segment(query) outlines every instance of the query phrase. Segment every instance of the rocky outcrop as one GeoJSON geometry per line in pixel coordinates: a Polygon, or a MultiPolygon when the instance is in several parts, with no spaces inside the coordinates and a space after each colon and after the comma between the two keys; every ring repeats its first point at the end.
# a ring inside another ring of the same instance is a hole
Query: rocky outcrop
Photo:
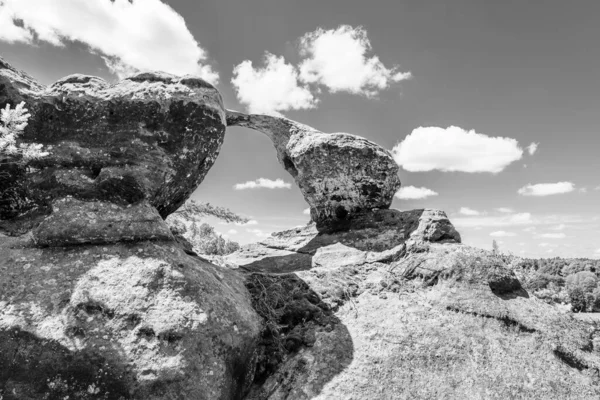
{"type": "Polygon", "coordinates": [[[504,398],[585,399],[599,397],[600,349],[595,345],[600,339],[598,330],[574,318],[566,311],[529,295],[507,264],[508,257],[459,244],[446,233],[455,232],[447,220],[440,221],[441,212],[421,212],[421,221],[406,234],[402,243],[388,233],[392,227],[383,225],[380,233],[386,246],[374,248],[368,238],[377,236],[374,222],[362,237],[360,227],[342,233],[318,234],[314,228],[301,228],[280,233],[254,247],[250,246],[228,259],[238,261],[252,293],[254,304],[271,304],[260,313],[274,327],[283,324],[276,337],[263,334],[264,350],[258,359],[279,361],[269,369],[252,387],[247,400],[358,399],[504,398]],[[292,311],[305,315],[306,319],[284,319],[292,311]],[[429,219],[422,216],[428,213],[438,217],[429,219]],[[274,346],[282,340],[283,350],[274,346]],[[288,342],[299,344],[288,349],[288,342]]]}
{"type": "Polygon", "coordinates": [[[48,155],[30,163],[22,168],[3,164],[2,184],[4,189],[0,201],[0,228],[13,233],[26,231],[50,213],[53,201],[70,196],[81,201],[96,201],[125,206],[144,202],[155,208],[163,218],[177,209],[199,185],[217,157],[224,137],[226,119],[221,97],[217,90],[202,79],[190,76],[176,77],[162,73],[140,73],[112,85],[99,78],[77,74],[66,77],[45,88],[25,73],[18,71],[0,58],[0,106],[25,102],[31,116],[22,137],[22,142],[41,144],[48,155]]]}
{"type": "Polygon", "coordinates": [[[289,119],[264,115],[249,115],[227,110],[227,125],[247,127],[264,133],[271,139],[276,149],[279,162],[294,179],[310,207],[312,219],[320,225],[328,225],[347,218],[362,211],[390,208],[395,193],[400,187],[400,180],[398,176],[398,167],[388,151],[376,144],[361,137],[344,133],[324,133],[289,119]]]}
{"type": "Polygon", "coordinates": [[[0,250],[0,400],[78,399],[241,399],[254,380],[261,321],[252,306],[252,300],[238,272],[219,268],[198,257],[189,256],[163,220],[183,203],[203,179],[219,152],[225,129],[225,116],[220,95],[213,86],[196,77],[178,78],[160,73],[139,74],[111,86],[97,77],[71,75],[46,88],[0,59],[0,107],[24,101],[32,116],[21,140],[41,144],[48,155],[25,165],[17,163],[1,164],[0,250]]]}
{"type": "Polygon", "coordinates": [[[339,265],[354,265],[369,262],[389,261],[404,254],[407,241],[416,241],[444,243],[461,243],[460,236],[443,211],[430,209],[403,211],[388,209],[362,213],[354,215],[343,224],[344,229],[331,232],[320,231],[315,223],[311,223],[306,226],[277,233],[259,243],[247,245],[225,258],[226,263],[242,266],[247,270],[258,269],[262,271],[285,272],[310,269],[320,263],[323,257],[327,257],[328,249],[335,248],[334,255],[329,256],[339,265]]]}

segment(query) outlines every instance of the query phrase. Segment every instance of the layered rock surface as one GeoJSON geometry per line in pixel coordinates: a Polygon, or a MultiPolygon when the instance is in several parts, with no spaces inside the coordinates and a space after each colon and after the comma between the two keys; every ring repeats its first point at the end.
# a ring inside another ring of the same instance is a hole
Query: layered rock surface
{"type": "Polygon", "coordinates": [[[400,187],[400,180],[398,176],[398,167],[388,151],[376,144],[359,136],[343,133],[324,133],[306,125],[284,118],[261,115],[249,115],[227,110],[227,125],[247,127],[264,133],[271,139],[276,149],[279,162],[295,180],[310,208],[313,221],[325,226],[361,212],[376,209],[386,209],[390,207],[394,195],[400,187]]]}

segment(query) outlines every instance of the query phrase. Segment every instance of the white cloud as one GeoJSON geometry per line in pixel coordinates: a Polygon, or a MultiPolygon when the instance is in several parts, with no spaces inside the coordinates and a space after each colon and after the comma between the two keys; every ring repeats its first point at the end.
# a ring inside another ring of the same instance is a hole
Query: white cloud
{"type": "Polygon", "coordinates": [[[265,238],[271,236],[271,233],[267,233],[259,229],[247,229],[246,231],[249,233],[251,233],[258,237],[265,238]]]}
{"type": "Polygon", "coordinates": [[[282,179],[273,180],[264,178],[259,178],[254,181],[248,181],[244,183],[239,183],[233,186],[235,190],[255,189],[259,188],[278,189],[290,189],[292,184],[284,182],[282,179]]]}
{"type": "Polygon", "coordinates": [[[405,186],[400,188],[400,189],[395,195],[395,197],[402,200],[406,200],[423,199],[432,196],[437,196],[438,193],[430,189],[423,187],[419,188],[414,186],[405,186]]]}
{"type": "Polygon", "coordinates": [[[529,155],[533,155],[537,151],[539,144],[539,143],[532,142],[528,147],[527,145],[527,150],[529,154],[529,155]]]}
{"type": "Polygon", "coordinates": [[[310,208],[307,208],[303,210],[303,214],[308,215],[310,215],[310,208]]]}
{"type": "Polygon", "coordinates": [[[133,71],[159,70],[179,75],[190,74],[198,75],[212,83],[218,82],[218,75],[207,63],[207,53],[193,37],[181,15],[168,5],[158,0],[113,0],[78,1],[74,0],[2,0],[0,4],[0,40],[11,43],[18,42],[33,44],[39,41],[49,43],[55,46],[64,46],[67,42],[75,41],[83,43],[102,56],[111,70],[117,74],[133,71]]]}
{"type": "Polygon", "coordinates": [[[459,213],[464,215],[471,216],[477,216],[481,214],[479,211],[466,207],[461,207],[459,211],[459,213]]]}
{"type": "Polygon", "coordinates": [[[526,196],[544,196],[567,193],[574,191],[574,184],[570,182],[560,182],[556,183],[550,183],[534,184],[536,185],[529,184],[523,187],[518,190],[518,194],[526,196]]]}
{"type": "Polygon", "coordinates": [[[565,224],[560,224],[556,226],[555,226],[549,229],[555,230],[559,230],[557,231],[563,230],[567,227],[566,226],[565,224]]]}
{"type": "Polygon", "coordinates": [[[536,227],[535,226],[531,226],[531,227],[524,228],[523,231],[526,232],[530,233],[536,231],[536,227]]]}
{"type": "Polygon", "coordinates": [[[545,234],[541,234],[538,236],[542,238],[555,239],[561,239],[566,237],[566,234],[562,233],[546,233],[545,234]]]}
{"type": "Polygon", "coordinates": [[[600,248],[595,251],[596,254],[600,254],[600,248]]]}
{"type": "Polygon", "coordinates": [[[238,231],[234,229],[230,229],[227,233],[230,235],[233,235],[238,233],[238,231]]]}
{"type": "Polygon", "coordinates": [[[246,106],[250,113],[258,113],[279,115],[283,111],[315,108],[319,100],[317,96],[323,86],[333,93],[342,91],[369,96],[374,96],[394,83],[411,78],[411,73],[399,72],[396,67],[388,68],[375,56],[368,56],[372,49],[365,30],[361,27],[354,28],[347,25],[343,25],[336,29],[326,30],[320,28],[301,37],[299,43],[299,56],[301,60],[298,65],[286,63],[284,58],[266,52],[264,67],[254,67],[252,61],[246,60],[234,67],[232,82],[239,101],[246,106]]]}
{"type": "Polygon", "coordinates": [[[300,40],[300,54],[306,58],[300,65],[300,78],[303,82],[324,85],[333,93],[341,91],[370,96],[375,95],[379,91],[387,88],[394,82],[405,80],[411,77],[410,72],[401,72],[395,67],[389,69],[375,56],[370,57],[367,55],[372,49],[365,29],[361,27],[354,28],[348,25],[342,25],[336,29],[326,30],[320,28],[303,36],[300,40]]]}
{"type": "Polygon", "coordinates": [[[513,211],[513,209],[504,207],[499,207],[501,208],[497,208],[495,209],[499,212],[506,213],[512,213],[513,211]]]}
{"type": "Polygon", "coordinates": [[[478,133],[473,130],[468,131],[456,126],[451,126],[445,129],[438,127],[420,127],[415,129],[393,148],[394,160],[407,171],[416,172],[429,171],[434,170],[467,172],[471,173],[480,172],[498,173],[515,161],[521,159],[523,152],[516,139],[501,137],[492,137],[478,133]]]}
{"type": "Polygon", "coordinates": [[[498,216],[488,216],[466,217],[453,218],[452,223],[456,226],[465,228],[488,227],[503,227],[523,225],[528,225],[533,223],[532,217],[530,213],[516,213],[518,214],[513,214],[498,216]]]}
{"type": "Polygon", "coordinates": [[[253,219],[252,219],[245,223],[234,222],[236,223],[233,223],[237,226],[242,226],[255,225],[259,224],[257,223],[259,222],[253,219]]]}
{"type": "Polygon", "coordinates": [[[502,231],[495,231],[490,233],[490,236],[495,237],[512,237],[516,236],[516,234],[512,232],[502,231]]]}
{"type": "Polygon", "coordinates": [[[316,107],[317,101],[307,87],[298,85],[298,73],[294,65],[286,64],[283,57],[279,57],[266,52],[265,59],[265,67],[255,69],[251,61],[247,60],[236,66],[233,71],[233,77],[231,81],[237,93],[238,100],[247,107],[250,113],[279,114],[279,111],[285,111],[295,109],[307,109],[316,107]]]}

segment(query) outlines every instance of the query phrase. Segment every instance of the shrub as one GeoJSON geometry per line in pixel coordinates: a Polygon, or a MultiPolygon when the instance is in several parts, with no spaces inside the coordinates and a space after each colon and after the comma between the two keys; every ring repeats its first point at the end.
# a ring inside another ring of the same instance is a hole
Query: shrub
{"type": "Polygon", "coordinates": [[[541,273],[537,273],[528,281],[526,287],[532,290],[538,290],[547,288],[550,283],[554,283],[558,287],[564,286],[565,282],[563,278],[558,276],[541,273]]]}
{"type": "Polygon", "coordinates": [[[240,247],[238,243],[224,238],[216,232],[214,228],[203,221],[206,216],[212,216],[228,222],[246,223],[248,219],[237,214],[226,208],[217,206],[213,206],[209,203],[198,203],[193,200],[191,200],[186,203],[177,211],[167,218],[167,222],[173,234],[184,237],[192,246],[193,250],[197,253],[207,255],[214,255],[223,256],[237,251],[240,247]]]}
{"type": "Polygon", "coordinates": [[[579,286],[569,290],[569,296],[571,304],[571,308],[573,312],[582,312],[586,311],[587,306],[587,302],[585,294],[583,290],[579,286]]]}
{"type": "Polygon", "coordinates": [[[595,274],[589,271],[581,271],[574,274],[567,276],[566,280],[566,284],[569,289],[579,287],[585,292],[592,292],[596,288],[597,284],[597,278],[595,274]]]}

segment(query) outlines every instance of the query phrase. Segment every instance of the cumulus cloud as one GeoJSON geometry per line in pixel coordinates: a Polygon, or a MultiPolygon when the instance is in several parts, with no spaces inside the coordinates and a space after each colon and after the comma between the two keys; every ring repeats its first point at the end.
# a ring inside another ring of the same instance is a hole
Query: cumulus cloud
{"type": "Polygon", "coordinates": [[[532,142],[528,147],[527,145],[527,150],[529,154],[529,155],[533,155],[537,151],[539,144],[539,143],[532,142]]]}
{"type": "Polygon", "coordinates": [[[460,214],[470,216],[477,216],[481,214],[479,211],[466,207],[461,207],[459,211],[460,214]]]}
{"type": "Polygon", "coordinates": [[[403,186],[395,195],[395,197],[402,200],[406,200],[423,199],[432,196],[437,196],[438,193],[430,189],[423,187],[418,188],[414,186],[403,186]]]}
{"type": "Polygon", "coordinates": [[[568,193],[574,191],[574,184],[570,182],[559,182],[555,183],[529,184],[523,187],[518,190],[518,194],[526,196],[544,196],[560,194],[568,193]]]}
{"type": "Polygon", "coordinates": [[[511,208],[501,207],[500,208],[496,208],[496,211],[503,213],[511,213],[514,211],[511,208]]]}
{"type": "Polygon", "coordinates": [[[303,214],[308,215],[310,215],[310,208],[307,208],[303,210],[303,214]]]}
{"type": "Polygon", "coordinates": [[[227,233],[231,235],[237,234],[238,232],[238,231],[234,229],[230,229],[227,233]]]}
{"type": "Polygon", "coordinates": [[[532,215],[529,213],[518,213],[514,214],[510,214],[497,216],[488,216],[466,217],[453,218],[452,222],[456,226],[466,228],[489,227],[503,227],[525,225],[529,225],[533,223],[532,215]]]}
{"type": "Polygon", "coordinates": [[[263,231],[259,229],[247,229],[246,231],[249,233],[251,233],[258,237],[263,238],[265,238],[271,236],[271,233],[268,233],[263,231]]]}
{"type": "Polygon", "coordinates": [[[78,0],[2,0],[0,4],[0,40],[11,43],[18,42],[30,44],[45,42],[55,46],[63,46],[69,42],[80,42],[86,44],[95,52],[101,55],[114,74],[121,75],[135,71],[159,70],[179,75],[190,74],[198,75],[212,83],[218,82],[218,75],[207,63],[207,53],[194,38],[185,23],[183,17],[167,4],[159,0],[96,0],[92,1],[78,0]]]}
{"type": "Polygon", "coordinates": [[[566,237],[566,234],[562,233],[543,233],[545,234],[541,234],[538,236],[542,238],[555,239],[562,239],[566,237]]]}
{"type": "Polygon", "coordinates": [[[490,236],[495,237],[512,237],[516,236],[516,234],[512,232],[510,232],[499,230],[501,231],[495,231],[490,233],[490,236]]]}
{"type": "Polygon", "coordinates": [[[273,180],[264,178],[259,178],[254,181],[248,181],[244,183],[239,183],[233,186],[235,190],[241,190],[262,188],[273,189],[290,189],[292,184],[284,182],[282,179],[273,180]]]}
{"type": "Polygon", "coordinates": [[[326,30],[320,28],[303,36],[300,40],[300,54],[306,58],[299,66],[300,78],[303,82],[323,85],[333,93],[341,91],[370,96],[376,95],[380,91],[387,88],[393,83],[411,78],[410,72],[400,72],[397,67],[387,68],[377,56],[368,56],[372,49],[366,30],[361,27],[354,27],[347,25],[342,25],[336,29],[326,30]]]}
{"type": "Polygon", "coordinates": [[[522,158],[523,151],[515,139],[502,137],[491,137],[472,130],[468,131],[456,126],[451,126],[445,129],[438,127],[420,127],[414,130],[401,142],[392,148],[395,161],[407,171],[416,172],[439,170],[447,172],[454,171],[473,173],[482,172],[499,173],[511,163],[522,158]]]}
{"type": "Polygon", "coordinates": [[[325,87],[331,92],[347,92],[371,97],[394,84],[411,77],[410,72],[400,72],[397,67],[387,68],[377,56],[370,54],[372,50],[366,31],[361,27],[343,25],[336,29],[326,30],[320,28],[301,37],[299,41],[299,55],[300,61],[297,65],[286,63],[285,59],[266,52],[263,66],[254,66],[251,60],[246,60],[234,67],[232,82],[239,101],[246,106],[249,112],[280,115],[284,111],[315,108],[319,100],[317,97],[325,87]]]}
{"type": "Polygon", "coordinates": [[[298,81],[298,73],[295,67],[286,63],[283,57],[279,57],[266,52],[265,59],[265,66],[255,68],[250,60],[244,61],[235,67],[233,73],[232,83],[237,93],[238,100],[247,107],[250,113],[272,114],[279,115],[280,111],[315,108],[317,102],[310,90],[305,86],[300,85],[298,81]]]}

